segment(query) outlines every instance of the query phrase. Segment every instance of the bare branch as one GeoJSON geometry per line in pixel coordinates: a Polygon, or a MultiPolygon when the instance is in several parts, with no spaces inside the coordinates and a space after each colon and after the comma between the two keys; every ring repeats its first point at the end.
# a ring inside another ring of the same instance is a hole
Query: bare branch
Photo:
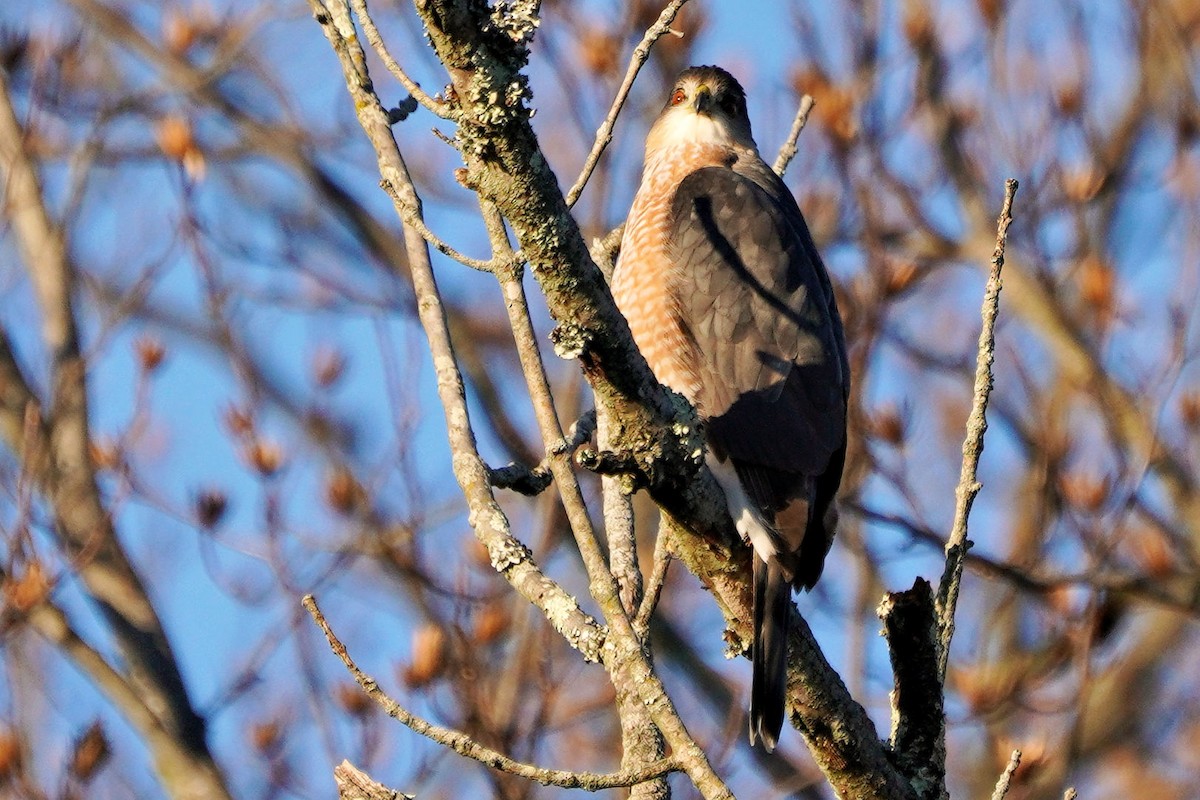
{"type": "Polygon", "coordinates": [[[380,185],[390,196],[397,207],[403,223],[413,230],[430,245],[440,252],[457,262],[477,271],[492,273],[499,266],[494,262],[471,258],[454,248],[439,237],[425,224],[418,209],[414,207],[387,181],[382,181],[380,185]]]}
{"type": "Polygon", "coordinates": [[[40,409],[42,404],[30,386],[17,360],[6,330],[0,327],[0,434],[22,461],[28,474],[37,475],[46,466],[40,462],[48,456],[49,444],[40,409]],[[31,442],[29,421],[31,413],[34,417],[33,435],[31,442]],[[31,443],[38,452],[30,452],[27,443],[31,443]]]}
{"type": "MultiPolygon", "coordinates": [[[[627,614],[631,617],[636,614],[643,599],[643,581],[638,559],[631,495],[626,491],[625,482],[617,476],[603,475],[601,479],[603,514],[611,568],[620,586],[621,600],[627,614]]],[[[602,448],[606,447],[610,438],[608,431],[610,423],[608,412],[598,414],[598,445],[602,448]]],[[[639,631],[639,638],[645,639],[639,631]]]]}
{"type": "Polygon", "coordinates": [[[119,671],[78,633],[63,610],[50,599],[44,599],[27,612],[26,618],[33,630],[60,649],[82,673],[86,674],[104,694],[112,704],[139,733],[154,754],[164,787],[174,800],[202,800],[207,797],[230,797],[221,791],[222,779],[214,764],[200,762],[173,730],[164,725],[159,713],[148,704],[151,699],[130,679],[119,671]]]}
{"type": "Polygon", "coordinates": [[[945,569],[939,585],[936,604],[938,615],[939,641],[938,678],[944,684],[954,626],[954,617],[966,554],[971,545],[967,535],[967,522],[974,499],[981,487],[976,477],[987,425],[985,416],[992,385],[991,367],[994,357],[995,328],[1008,228],[1012,221],[1011,210],[1018,183],[1014,178],[1006,181],[1004,201],[997,225],[996,242],[982,308],[983,323],[979,339],[972,408],[967,423],[967,435],[962,448],[963,456],[960,479],[956,492],[956,505],[953,525],[946,547],[945,569]]]}
{"type": "Polygon", "coordinates": [[[343,760],[333,771],[335,782],[338,788],[339,800],[414,800],[414,796],[402,793],[391,789],[373,780],[364,772],[356,767],[347,760],[343,760]]]}
{"type": "MultiPolygon", "coordinates": [[[[522,281],[516,274],[500,278],[519,357],[540,429],[547,446],[549,463],[589,578],[591,595],[599,602],[610,630],[609,645],[618,643],[631,657],[606,661],[617,697],[624,748],[622,764],[629,765],[663,757],[664,737],[652,719],[661,719],[676,752],[703,753],[691,740],[651,666],[648,643],[632,631],[628,619],[633,604],[622,601],[617,580],[604,558],[572,465],[571,452],[565,442],[532,323],[522,281]],[[656,714],[647,701],[656,693],[661,699],[656,714]],[[648,685],[652,693],[649,697],[642,687],[648,685]]],[[[510,258],[511,251],[501,216],[492,203],[481,199],[481,208],[497,259],[510,258]]],[[[693,755],[684,764],[694,781],[710,779],[711,767],[693,755]]],[[[666,791],[666,782],[656,781],[653,785],[639,788],[636,797],[659,797],[666,791]]],[[[607,411],[599,411],[596,417],[603,437],[607,411]]],[[[619,563],[620,546],[609,551],[614,564],[619,563]]],[[[727,792],[718,782],[712,790],[727,792]]],[[[632,537],[632,518],[627,534],[632,537]]]]}
{"type": "MultiPolygon", "coordinates": [[[[438,376],[438,390],[447,416],[456,473],[471,509],[476,531],[491,553],[494,566],[512,581],[517,564],[528,573],[535,570],[530,552],[521,544],[519,552],[507,545],[499,555],[492,546],[514,539],[507,532],[507,520],[496,504],[487,481],[486,469],[476,449],[445,320],[424,241],[406,222],[405,235],[421,321],[429,337],[438,376]]],[[[629,678],[690,777],[706,798],[724,798],[731,795],[709,763],[702,749],[692,740],[648,662],[620,604],[614,582],[601,556],[567,460],[550,460],[591,579],[591,590],[617,634],[603,649],[604,664],[615,677],[630,669],[629,678]]],[[[357,40],[348,5],[336,2],[329,7],[310,0],[322,28],[338,56],[361,124],[375,148],[381,175],[397,191],[397,212],[406,204],[420,212],[420,204],[389,126],[386,112],[372,91],[363,53],[357,40]]],[[[513,582],[522,595],[539,607],[571,644],[595,659],[602,636],[591,618],[577,619],[578,605],[570,596],[554,599],[544,586],[551,583],[537,570],[540,592],[526,580],[513,582]]],[[[535,402],[544,432],[558,424],[549,407],[535,402]]],[[[437,19],[455,18],[460,10],[437,19]]],[[[459,96],[468,98],[472,93],[464,89],[459,96]]],[[[551,442],[561,440],[561,428],[551,442]]],[[[515,302],[511,288],[506,299],[515,302]]]]}
{"type": "MultiPolygon", "coordinates": [[[[53,506],[57,531],[69,555],[89,554],[77,567],[88,594],[110,626],[130,673],[130,680],[156,714],[156,721],[175,736],[147,738],[157,756],[176,768],[158,771],[165,790],[177,798],[229,796],[206,742],[206,722],[191,705],[177,661],[161,621],[141,579],[121,545],[99,490],[90,449],[87,366],[81,351],[73,304],[76,269],[70,258],[63,231],[50,214],[42,192],[37,166],[26,149],[26,134],[18,118],[4,71],[0,71],[0,184],[5,187],[5,206],[12,220],[18,246],[38,299],[43,321],[43,339],[50,361],[52,386],[46,422],[47,450],[36,471],[25,465],[53,506]]],[[[5,403],[11,390],[22,393],[19,372],[5,375],[5,403]]],[[[0,370],[15,369],[15,361],[6,355],[0,370]]]]}
{"type": "Polygon", "coordinates": [[[453,120],[457,117],[445,101],[430,96],[414,81],[410,78],[401,66],[390,54],[368,10],[366,0],[351,0],[352,5],[366,35],[368,41],[386,67],[416,101],[436,115],[444,119],[453,120]]]}
{"type": "Polygon", "coordinates": [[[943,688],[937,677],[938,644],[935,634],[935,620],[932,593],[928,582],[918,577],[910,590],[887,593],[876,612],[882,622],[893,672],[894,688],[891,694],[892,714],[891,742],[901,767],[922,798],[945,798],[945,725],[943,688]]]}
{"type": "Polygon", "coordinates": [[[581,194],[606,148],[611,141],[613,128],[637,76],[650,54],[653,45],[664,35],[670,31],[670,26],[680,10],[687,0],[673,0],[663,10],[656,21],[646,32],[633,53],[622,83],[606,117],[597,132],[595,140],[581,173],[565,196],[567,207],[573,207],[581,194]]]}
{"type": "Polygon", "coordinates": [[[1010,788],[1011,781],[1014,774],[1019,766],[1022,755],[1020,749],[1013,749],[1010,759],[1004,771],[998,781],[992,795],[992,800],[1005,800],[1010,788]]]}
{"type": "Polygon", "coordinates": [[[644,639],[648,634],[651,619],[660,599],[672,558],[666,533],[668,527],[665,520],[660,520],[659,530],[656,538],[653,568],[645,593],[633,624],[635,631],[644,639]]]}
{"type": "Polygon", "coordinates": [[[799,137],[806,125],[815,102],[811,95],[806,94],[802,97],[788,136],[779,151],[772,169],[782,178],[797,152],[797,144],[799,137]]]}
{"type": "Polygon", "coordinates": [[[477,742],[465,733],[433,724],[407,711],[381,689],[375,679],[363,672],[356,664],[325,618],[312,595],[306,595],[301,602],[325,635],[331,649],[340,659],[362,689],[390,716],[416,732],[462,755],[499,770],[535,781],[544,785],[593,791],[630,786],[680,770],[678,759],[673,757],[637,768],[604,775],[592,773],[549,769],[516,761],[477,742]]]}

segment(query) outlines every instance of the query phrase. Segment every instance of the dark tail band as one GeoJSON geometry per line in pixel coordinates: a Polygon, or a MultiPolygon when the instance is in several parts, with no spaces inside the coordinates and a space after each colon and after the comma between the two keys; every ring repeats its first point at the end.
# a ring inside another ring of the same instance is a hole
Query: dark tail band
{"type": "Polygon", "coordinates": [[[752,682],[749,735],[751,744],[761,743],[766,752],[773,752],[777,744],[785,716],[787,684],[787,644],[792,587],[777,561],[764,562],[756,553],[753,558],[754,593],[753,602],[754,631],[755,635],[752,647],[752,682]]]}

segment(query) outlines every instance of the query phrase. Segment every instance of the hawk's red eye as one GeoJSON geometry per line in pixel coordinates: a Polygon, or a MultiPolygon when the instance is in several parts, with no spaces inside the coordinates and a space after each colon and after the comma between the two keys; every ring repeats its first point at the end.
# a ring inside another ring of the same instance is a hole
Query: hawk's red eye
{"type": "Polygon", "coordinates": [[[686,99],[686,95],[682,89],[676,89],[671,97],[671,105],[674,106],[681,104],[686,99]]]}

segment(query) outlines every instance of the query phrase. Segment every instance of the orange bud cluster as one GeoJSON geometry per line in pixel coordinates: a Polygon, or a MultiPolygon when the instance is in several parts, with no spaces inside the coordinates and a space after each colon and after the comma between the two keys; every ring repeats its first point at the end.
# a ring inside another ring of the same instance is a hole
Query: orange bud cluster
{"type": "Polygon", "coordinates": [[[447,647],[446,634],[442,628],[433,624],[426,624],[414,631],[412,641],[412,656],[410,664],[402,670],[402,677],[406,685],[412,688],[419,688],[427,685],[441,675],[445,669],[447,661],[447,647]]]}
{"type": "Polygon", "coordinates": [[[609,32],[602,31],[597,28],[588,28],[580,37],[578,41],[578,48],[580,60],[586,69],[597,76],[616,74],[619,65],[620,49],[620,41],[609,32]]]}
{"type": "Polygon", "coordinates": [[[102,725],[99,721],[94,721],[75,742],[68,769],[71,775],[83,782],[89,782],[108,761],[111,755],[110,746],[102,725]]]}
{"type": "Polygon", "coordinates": [[[474,641],[478,644],[483,645],[489,644],[503,635],[508,629],[511,621],[508,612],[500,606],[489,604],[482,609],[476,617],[473,634],[474,641]]]}
{"type": "Polygon", "coordinates": [[[1179,412],[1184,423],[1192,430],[1200,429],[1200,390],[1195,389],[1191,389],[1184,392],[1181,396],[1178,402],[1179,412]]]}
{"type": "Polygon", "coordinates": [[[926,50],[935,40],[936,30],[932,16],[929,9],[926,5],[918,3],[907,3],[905,9],[903,24],[903,30],[906,37],[915,50],[926,50]]]}
{"type": "Polygon", "coordinates": [[[1143,573],[1154,578],[1164,578],[1176,572],[1178,568],[1174,552],[1170,544],[1161,532],[1146,527],[1138,529],[1124,538],[1133,558],[1143,573]]]}
{"type": "Polygon", "coordinates": [[[1080,295],[1084,302],[1099,315],[1102,321],[1107,321],[1114,309],[1116,292],[1116,275],[1110,264],[1104,259],[1096,255],[1090,255],[1082,260],[1076,275],[1080,295]]]}
{"type": "Polygon", "coordinates": [[[23,758],[21,742],[14,732],[8,729],[2,729],[0,733],[0,785],[3,785],[17,775],[21,769],[23,758]]]}
{"type": "Polygon", "coordinates": [[[859,131],[855,95],[851,88],[835,84],[821,71],[814,69],[800,69],[793,74],[792,83],[798,94],[810,94],[814,100],[814,113],[819,122],[838,140],[846,145],[857,137],[859,131]]]}
{"type": "Polygon", "coordinates": [[[373,706],[370,698],[357,683],[347,681],[339,683],[334,690],[336,702],[349,714],[361,718],[366,716],[373,706]]]}
{"type": "Polygon", "coordinates": [[[1088,513],[1094,513],[1102,507],[1109,495],[1109,488],[1108,481],[1103,477],[1076,471],[1061,475],[1058,482],[1059,490],[1065,500],[1073,506],[1088,513]]]}
{"type": "Polygon", "coordinates": [[[270,720],[265,722],[257,723],[251,726],[249,737],[252,746],[261,754],[268,755],[277,751],[282,741],[283,725],[277,720],[270,720]]]}
{"type": "Polygon", "coordinates": [[[1089,202],[1097,195],[1105,180],[1104,172],[1092,166],[1086,166],[1064,171],[1060,177],[1060,184],[1065,197],[1072,202],[1081,204],[1089,202]]]}
{"type": "Polygon", "coordinates": [[[275,441],[256,438],[245,446],[243,453],[246,460],[262,477],[270,477],[276,474],[282,467],[285,461],[285,455],[282,446],[275,441]]]}
{"type": "Polygon", "coordinates": [[[903,444],[907,436],[908,422],[904,413],[894,404],[887,404],[872,415],[869,421],[870,430],[873,435],[893,446],[898,446],[903,444]]]}
{"type": "Polygon", "coordinates": [[[9,574],[2,584],[3,593],[7,606],[24,614],[39,604],[49,595],[51,584],[48,576],[39,561],[32,560],[23,567],[15,567],[9,570],[9,574]]]}
{"type": "Polygon", "coordinates": [[[339,381],[344,374],[347,363],[345,356],[339,351],[330,347],[323,347],[314,354],[311,367],[313,379],[317,386],[324,388],[330,388],[339,381]]]}
{"type": "Polygon", "coordinates": [[[181,164],[187,176],[195,182],[203,179],[206,168],[205,158],[195,139],[192,126],[188,119],[178,114],[170,114],[159,120],[156,129],[156,137],[160,149],[166,157],[181,164]]]}
{"type": "Polygon", "coordinates": [[[92,462],[97,470],[117,470],[121,465],[123,457],[119,443],[110,437],[102,435],[89,441],[89,450],[92,462]]]}
{"type": "Polygon", "coordinates": [[[914,262],[909,260],[889,262],[887,273],[885,277],[885,289],[888,295],[893,296],[901,294],[911,286],[919,276],[920,272],[918,265],[914,262]]]}
{"type": "Polygon", "coordinates": [[[339,466],[328,475],[325,482],[326,499],[331,508],[340,514],[348,516],[365,507],[367,500],[366,490],[349,469],[339,466]]]}
{"type": "Polygon", "coordinates": [[[252,411],[232,404],[226,408],[223,416],[226,427],[234,436],[239,438],[253,436],[255,429],[255,424],[252,411]]]}
{"type": "Polygon", "coordinates": [[[135,348],[141,369],[147,373],[155,371],[162,363],[166,354],[166,348],[159,339],[151,336],[143,336],[136,341],[135,348]]]}

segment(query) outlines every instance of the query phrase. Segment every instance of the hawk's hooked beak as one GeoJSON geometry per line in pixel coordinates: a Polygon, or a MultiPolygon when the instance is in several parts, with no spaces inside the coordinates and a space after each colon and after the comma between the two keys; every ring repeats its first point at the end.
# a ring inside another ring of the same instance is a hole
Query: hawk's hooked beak
{"type": "Polygon", "coordinates": [[[695,112],[699,114],[708,114],[715,104],[713,95],[711,89],[706,85],[701,85],[696,91],[693,104],[695,112]]]}

